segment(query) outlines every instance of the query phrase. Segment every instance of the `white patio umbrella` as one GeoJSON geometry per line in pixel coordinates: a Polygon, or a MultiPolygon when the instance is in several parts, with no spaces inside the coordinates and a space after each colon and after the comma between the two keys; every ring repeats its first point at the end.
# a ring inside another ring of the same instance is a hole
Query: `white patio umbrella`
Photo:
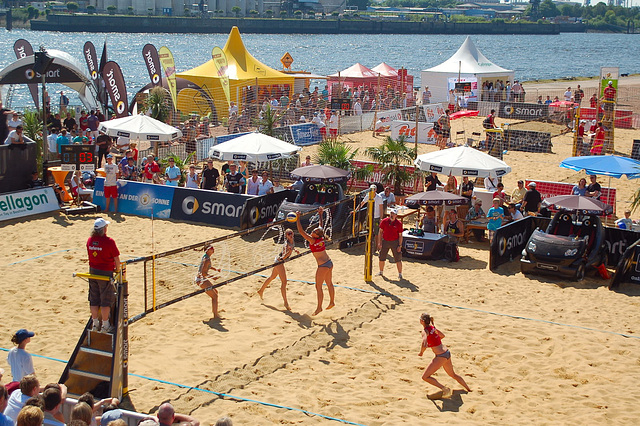
{"type": "Polygon", "coordinates": [[[290,157],[303,148],[286,142],[281,140],[261,133],[253,132],[235,138],[214,146],[210,148],[209,156],[220,161],[245,161],[250,162],[267,161],[271,161],[290,157]]]}
{"type": "Polygon", "coordinates": [[[476,177],[499,177],[511,172],[511,168],[505,162],[473,148],[466,146],[460,146],[446,149],[425,154],[418,156],[414,162],[421,170],[429,172],[434,172],[446,175],[476,177]]]}
{"type": "Polygon", "coordinates": [[[112,137],[121,137],[133,140],[157,142],[158,141],[171,141],[182,136],[182,132],[178,129],[148,116],[142,114],[140,115],[135,115],[107,121],[100,123],[99,131],[103,132],[112,137]]]}

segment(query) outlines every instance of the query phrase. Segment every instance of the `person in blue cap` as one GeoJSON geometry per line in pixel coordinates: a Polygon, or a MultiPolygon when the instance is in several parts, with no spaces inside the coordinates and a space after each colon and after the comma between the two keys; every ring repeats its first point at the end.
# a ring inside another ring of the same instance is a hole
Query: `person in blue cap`
{"type": "Polygon", "coordinates": [[[20,329],[13,335],[11,341],[18,346],[10,349],[7,359],[10,366],[13,379],[13,381],[19,381],[26,375],[35,373],[31,356],[25,349],[26,345],[28,344],[35,333],[24,329],[20,329]]]}

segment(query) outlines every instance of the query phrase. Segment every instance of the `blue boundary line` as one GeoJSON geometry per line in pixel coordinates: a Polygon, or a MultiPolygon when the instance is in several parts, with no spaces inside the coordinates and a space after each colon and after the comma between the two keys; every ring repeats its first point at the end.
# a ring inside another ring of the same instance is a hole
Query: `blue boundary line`
{"type": "Polygon", "coordinates": [[[63,249],[65,250],[60,250],[48,253],[34,257],[26,259],[21,260],[16,262],[10,263],[6,266],[8,266],[14,265],[29,261],[34,260],[51,255],[63,252],[66,252],[71,251],[76,249],[63,249]]]}
{"type": "MultiPolygon", "coordinates": [[[[298,408],[292,407],[256,400],[246,398],[229,394],[217,392],[201,388],[153,378],[128,372],[128,376],[178,387],[181,388],[190,389],[219,396],[225,398],[233,399],[238,401],[254,403],[265,406],[270,407],[285,409],[292,411],[296,411],[305,414],[320,417],[325,419],[340,422],[346,424],[358,426],[366,426],[366,425],[313,412],[298,408]]],[[[62,363],[67,363],[67,361],[42,355],[32,353],[32,356],[62,363]]],[[[9,352],[9,349],[0,347],[1,351],[9,352]]]]}

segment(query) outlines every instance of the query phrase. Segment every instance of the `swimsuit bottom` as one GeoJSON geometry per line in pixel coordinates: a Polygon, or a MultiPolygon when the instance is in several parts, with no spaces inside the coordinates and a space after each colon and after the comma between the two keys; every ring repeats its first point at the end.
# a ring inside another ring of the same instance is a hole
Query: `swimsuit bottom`
{"type": "Polygon", "coordinates": [[[446,351],[440,354],[437,354],[436,357],[441,357],[446,359],[450,359],[451,358],[451,354],[449,350],[446,350],[446,351]]]}
{"type": "Polygon", "coordinates": [[[319,268],[321,267],[332,268],[333,266],[333,264],[331,260],[329,260],[324,263],[318,266],[319,268]]]}

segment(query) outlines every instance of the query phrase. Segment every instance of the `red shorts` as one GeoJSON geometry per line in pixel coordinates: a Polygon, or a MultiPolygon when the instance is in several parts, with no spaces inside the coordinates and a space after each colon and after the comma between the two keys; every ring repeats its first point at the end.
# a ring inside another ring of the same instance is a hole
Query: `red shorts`
{"type": "Polygon", "coordinates": [[[117,190],[117,186],[105,186],[104,188],[104,192],[105,198],[117,198],[118,194],[117,190]]]}
{"type": "Polygon", "coordinates": [[[329,129],[330,135],[332,136],[336,136],[338,131],[338,129],[329,129]]]}
{"type": "Polygon", "coordinates": [[[326,136],[326,128],[324,127],[320,128],[319,127],[319,132],[322,137],[326,136]]]}

